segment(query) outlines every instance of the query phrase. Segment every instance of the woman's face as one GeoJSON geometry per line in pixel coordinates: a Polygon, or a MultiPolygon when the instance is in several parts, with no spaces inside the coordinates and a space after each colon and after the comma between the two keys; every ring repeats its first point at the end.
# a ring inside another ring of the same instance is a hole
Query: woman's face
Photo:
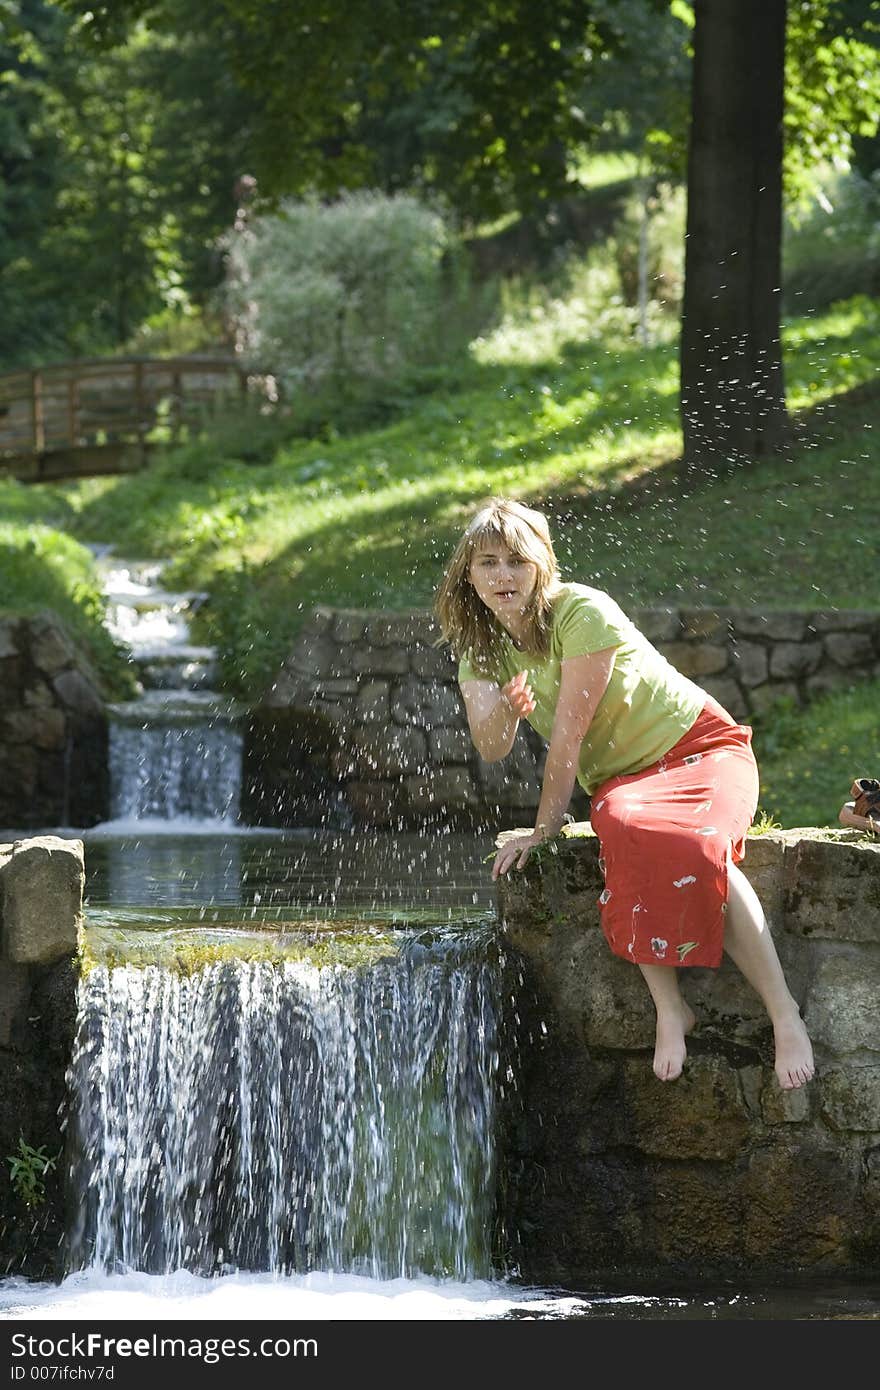
{"type": "Polygon", "coordinates": [[[469,578],[478,596],[504,627],[517,626],[521,621],[538,584],[538,565],[515,555],[499,540],[489,539],[474,549],[469,568],[469,578]]]}

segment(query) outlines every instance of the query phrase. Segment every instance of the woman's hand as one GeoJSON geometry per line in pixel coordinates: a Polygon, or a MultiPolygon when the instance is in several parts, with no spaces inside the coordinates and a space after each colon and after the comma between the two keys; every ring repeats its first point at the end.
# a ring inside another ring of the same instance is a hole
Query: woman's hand
{"type": "Polygon", "coordinates": [[[528,674],[527,670],[521,670],[501,688],[502,697],[507,701],[517,718],[527,717],[535,708],[536,704],[531,686],[528,682],[528,674]]]}
{"type": "Polygon", "coordinates": [[[546,838],[542,831],[537,830],[532,832],[524,831],[507,841],[497,852],[492,870],[492,879],[496,881],[501,874],[506,874],[514,864],[518,870],[523,869],[533,848],[545,842],[546,838]]]}

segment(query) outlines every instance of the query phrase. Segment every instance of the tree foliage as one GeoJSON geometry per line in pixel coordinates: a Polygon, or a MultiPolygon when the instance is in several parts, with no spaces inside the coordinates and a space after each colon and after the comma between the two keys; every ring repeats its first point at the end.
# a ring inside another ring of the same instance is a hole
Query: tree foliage
{"type": "MultiPolygon", "coordinates": [[[[577,170],[595,147],[635,150],[651,171],[682,178],[687,140],[693,6],[685,0],[562,0],[550,7],[527,0],[357,0],[255,0],[0,0],[0,54],[4,99],[0,107],[0,361],[15,365],[52,356],[112,350],[146,322],[148,327],[208,304],[223,271],[217,238],[235,219],[235,184],[244,173],[257,176],[258,206],[268,210],[290,196],[327,198],[355,188],[424,193],[454,209],[463,229],[510,211],[543,215],[577,186],[577,170]]],[[[841,165],[858,151],[869,175],[880,111],[879,0],[788,0],[785,169],[788,194],[801,198],[820,163],[841,165]]]]}

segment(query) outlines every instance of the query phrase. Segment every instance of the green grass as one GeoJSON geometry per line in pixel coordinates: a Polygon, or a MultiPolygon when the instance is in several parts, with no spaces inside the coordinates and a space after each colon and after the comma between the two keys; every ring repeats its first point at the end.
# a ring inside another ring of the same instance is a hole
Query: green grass
{"type": "MultiPolygon", "coordinates": [[[[672,338],[646,350],[624,337],[579,342],[563,313],[539,354],[518,348],[510,322],[476,344],[470,364],[434,393],[416,398],[392,424],[336,439],[278,438],[278,427],[255,422],[190,443],[135,475],[31,486],[0,481],[0,513],[20,529],[39,519],[81,541],[112,542],[120,556],[173,556],[168,582],[210,591],[198,636],[219,646],[227,689],[246,699],[258,698],[287,653],[304,618],[316,603],[369,608],[427,606],[464,520],[489,493],[514,495],[542,506],[551,514],[563,574],[609,590],[623,604],[727,602],[763,607],[877,607],[880,597],[874,538],[880,530],[880,472],[873,426],[880,406],[875,364],[880,354],[880,303],[861,297],[784,326],[784,356],[789,407],[798,422],[796,441],[784,455],[684,491],[674,469],[682,446],[677,411],[677,348],[672,338]]],[[[58,564],[53,572],[61,586],[84,583],[81,571],[58,564]]],[[[829,787],[835,817],[843,794],[829,787]]],[[[19,590],[11,605],[31,600],[19,590]]]]}
{"type": "Polygon", "coordinates": [[[133,693],[134,685],[125,653],[113,640],[103,624],[105,612],[104,599],[96,581],[92,554],[71,536],[45,525],[0,520],[0,613],[31,614],[48,609],[56,613],[87,655],[102,684],[105,696],[112,699],[126,698],[133,693]]]}
{"type": "Polygon", "coordinates": [[[880,681],[874,680],[815,699],[804,709],[782,701],[756,721],[753,743],[761,774],[760,805],[764,813],[786,827],[827,825],[839,829],[838,813],[845,801],[850,800],[850,788],[856,776],[880,777],[880,718],[880,681]]]}

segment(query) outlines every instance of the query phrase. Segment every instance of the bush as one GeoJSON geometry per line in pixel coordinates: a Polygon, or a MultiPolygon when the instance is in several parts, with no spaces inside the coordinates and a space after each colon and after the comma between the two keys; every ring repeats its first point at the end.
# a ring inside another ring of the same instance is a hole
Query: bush
{"type": "Polygon", "coordinates": [[[244,360],[276,377],[294,419],[299,412],[314,425],[310,399],[320,401],[324,414],[339,406],[380,399],[463,353],[473,332],[473,301],[464,262],[442,218],[411,196],[352,193],[332,204],[286,201],[279,213],[258,218],[227,239],[228,265],[227,300],[244,360]]]}
{"type": "Polygon", "coordinates": [[[783,306],[786,313],[802,314],[811,309],[821,309],[839,300],[863,293],[872,296],[880,294],[880,173],[880,169],[867,178],[854,171],[834,176],[827,186],[827,194],[813,202],[808,211],[796,214],[786,223],[783,256],[783,306]]]}

